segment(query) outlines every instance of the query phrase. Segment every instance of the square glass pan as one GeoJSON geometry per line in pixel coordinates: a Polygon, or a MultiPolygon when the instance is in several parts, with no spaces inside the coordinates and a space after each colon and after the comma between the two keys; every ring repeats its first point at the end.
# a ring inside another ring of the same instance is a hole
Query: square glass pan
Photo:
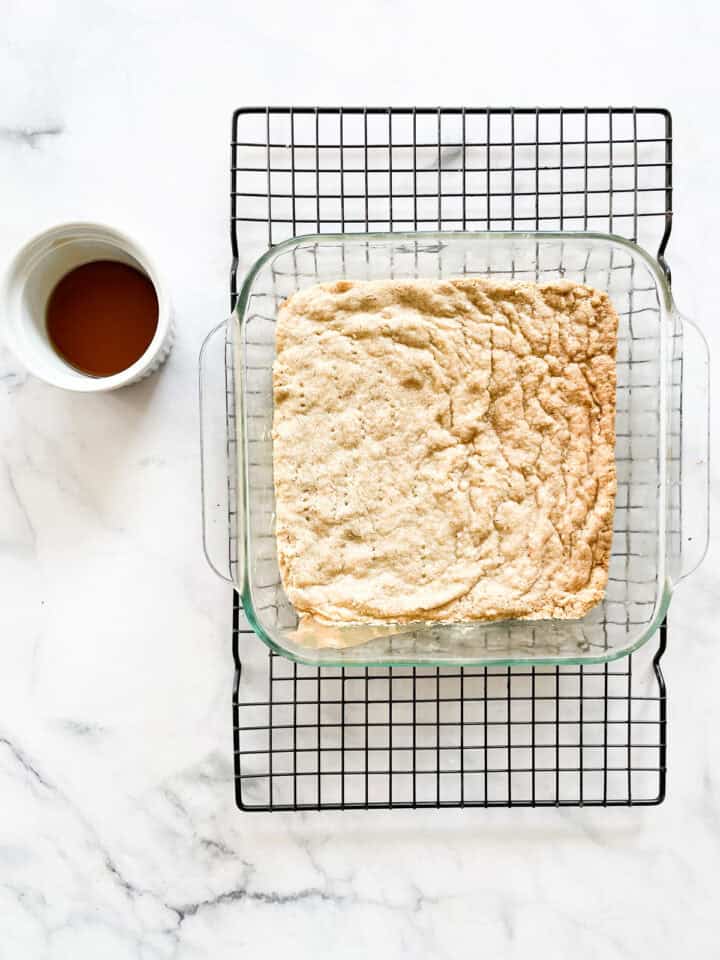
{"type": "Polygon", "coordinates": [[[698,329],[676,311],[665,275],[655,260],[635,244],[615,236],[591,233],[439,233],[321,235],[295,238],[272,248],[254,264],[244,280],[233,316],[209,335],[200,354],[205,552],[213,568],[236,586],[252,628],[270,648],[294,660],[315,665],[495,665],[593,663],[608,661],[632,652],[650,637],[665,617],[674,585],[701,561],[707,545],[707,392],[708,361],[706,344],[698,329]],[[462,275],[545,281],[568,278],[607,291],[618,313],[616,454],[618,486],[608,586],[604,600],[581,620],[399,625],[345,625],[309,632],[300,643],[296,634],[298,618],[283,589],[276,556],[272,437],[272,366],[275,354],[275,320],[279,302],[303,287],[339,279],[446,278],[462,275]],[[683,420],[693,408],[691,443],[683,435],[683,420]],[[225,392],[226,429],[219,428],[220,392],[225,392]],[[691,484],[692,494],[681,499],[682,486],[691,484]]]}

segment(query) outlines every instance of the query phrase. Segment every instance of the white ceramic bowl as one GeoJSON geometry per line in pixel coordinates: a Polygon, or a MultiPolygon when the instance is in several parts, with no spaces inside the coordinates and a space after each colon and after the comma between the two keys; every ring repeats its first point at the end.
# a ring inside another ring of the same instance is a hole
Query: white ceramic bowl
{"type": "Polygon", "coordinates": [[[88,392],[108,391],[136,382],[157,370],[168,356],[174,337],[171,307],[166,288],[154,264],[143,248],[131,237],[107,225],[91,222],[76,222],[57,225],[33,237],[17,253],[7,271],[0,292],[0,329],[9,347],[32,374],[52,385],[73,391],[88,392]],[[156,332],[146,352],[127,369],[108,377],[93,377],[74,369],[57,354],[47,336],[45,314],[48,298],[58,281],[72,269],[94,260],[110,260],[125,263],[138,269],[152,281],[158,297],[158,323],[156,332]]]}

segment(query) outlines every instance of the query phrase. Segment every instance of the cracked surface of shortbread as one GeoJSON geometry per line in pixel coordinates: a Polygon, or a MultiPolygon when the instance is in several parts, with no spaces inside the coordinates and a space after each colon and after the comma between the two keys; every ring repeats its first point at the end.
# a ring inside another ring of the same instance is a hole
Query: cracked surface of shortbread
{"type": "Polygon", "coordinates": [[[601,600],[607,583],[616,483],[614,460],[617,316],[607,294],[570,281],[539,284],[462,277],[454,280],[344,281],[303,289],[280,306],[273,378],[274,401],[273,450],[278,560],[286,593],[298,612],[329,622],[490,620],[504,618],[580,618],[601,600]]]}

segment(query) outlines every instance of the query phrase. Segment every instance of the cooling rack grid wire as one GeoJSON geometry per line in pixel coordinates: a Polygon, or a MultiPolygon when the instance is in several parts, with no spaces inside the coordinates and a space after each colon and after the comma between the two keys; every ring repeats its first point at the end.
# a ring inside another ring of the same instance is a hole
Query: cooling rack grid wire
{"type": "MultiPolygon", "coordinates": [[[[236,800],[241,809],[266,810],[473,806],[621,805],[656,804],[664,799],[666,779],[666,690],[659,663],[667,642],[666,625],[637,653],[611,663],[585,666],[489,668],[318,668],[295,664],[269,651],[250,631],[235,593],[233,604],[234,689],[232,702],[236,800]]],[[[301,234],[417,230],[592,230],[622,235],[656,253],[663,267],[672,221],[672,139],[670,115],[662,109],[619,108],[525,109],[260,108],[238,109],[233,118],[231,161],[232,299],[244,269],[267,247],[301,234]]],[[[623,454],[619,405],[619,488],[614,535],[627,545],[616,553],[616,562],[631,565],[637,512],[624,497],[623,470],[632,470],[632,449],[623,454]]],[[[629,393],[643,337],[644,291],[631,283],[624,308],[630,317],[630,337],[619,362],[627,367],[629,393]]],[[[226,363],[229,421],[234,417],[233,370],[228,344],[226,363]]],[[[679,410],[673,410],[673,465],[679,470],[679,410]]],[[[679,499],[671,511],[671,536],[679,536],[679,499]]],[[[680,358],[673,362],[673,376],[681,378],[680,358]]],[[[229,459],[235,460],[231,428],[229,459]]],[[[227,508],[236,509],[230,489],[227,508]]]]}

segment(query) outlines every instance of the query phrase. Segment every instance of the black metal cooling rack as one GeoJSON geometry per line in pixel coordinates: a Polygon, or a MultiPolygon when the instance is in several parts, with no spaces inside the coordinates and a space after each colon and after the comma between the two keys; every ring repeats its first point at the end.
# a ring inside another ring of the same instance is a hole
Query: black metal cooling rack
{"type": "MultiPolygon", "coordinates": [[[[668,635],[664,622],[655,643],[608,665],[520,668],[314,668],[295,664],[269,651],[250,631],[235,593],[233,607],[233,724],[236,801],[245,810],[353,809],[475,806],[619,806],[660,804],[666,789],[666,690],[660,666],[668,635]]],[[[304,233],[412,230],[594,230],[617,233],[655,251],[669,277],[664,255],[672,223],[672,130],[668,111],[648,108],[417,108],[241,108],[233,115],[231,173],[232,302],[239,274],[265,247],[304,233]]]]}

